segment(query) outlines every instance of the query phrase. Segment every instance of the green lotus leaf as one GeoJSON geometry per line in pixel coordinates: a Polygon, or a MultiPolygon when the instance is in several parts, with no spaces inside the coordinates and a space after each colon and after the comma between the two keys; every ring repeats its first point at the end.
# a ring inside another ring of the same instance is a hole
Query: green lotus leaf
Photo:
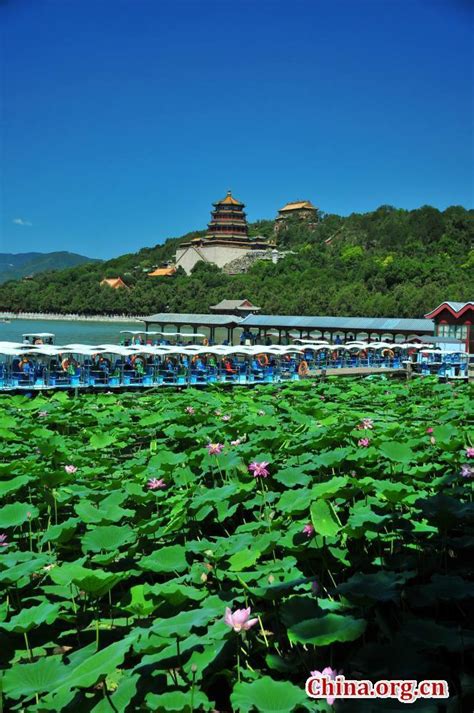
{"type": "Polygon", "coordinates": [[[136,693],[139,679],[139,674],[130,674],[122,677],[120,681],[117,689],[110,698],[111,703],[105,698],[98,703],[91,711],[91,713],[111,713],[112,710],[118,713],[125,713],[130,710],[130,705],[132,700],[136,693]]]}
{"type": "Polygon", "coordinates": [[[57,525],[51,525],[44,533],[41,539],[41,543],[44,544],[47,542],[55,542],[59,544],[63,544],[69,541],[74,535],[81,520],[78,518],[71,517],[57,525]]]}
{"type": "Polygon", "coordinates": [[[23,475],[11,479],[7,481],[0,481],[0,498],[12,492],[15,492],[23,487],[32,480],[31,476],[23,475]]]}
{"type": "Polygon", "coordinates": [[[411,449],[406,443],[393,441],[388,441],[380,444],[379,449],[382,454],[383,455],[390,460],[400,463],[406,464],[415,459],[415,455],[411,449]]]}
{"type": "Polygon", "coordinates": [[[96,505],[87,500],[79,503],[75,506],[76,513],[85,523],[96,524],[117,522],[126,517],[131,517],[135,514],[134,510],[122,508],[120,504],[126,500],[127,494],[119,491],[109,496],[96,505]]]}
{"type": "Polygon", "coordinates": [[[43,554],[39,554],[27,552],[12,552],[3,554],[0,558],[0,582],[7,584],[15,584],[19,587],[29,583],[31,575],[34,573],[38,574],[42,572],[43,568],[50,563],[50,556],[43,554]]]}
{"type": "Polygon", "coordinates": [[[311,504],[311,521],[316,532],[325,537],[333,537],[337,535],[341,529],[341,525],[338,521],[331,503],[322,499],[316,501],[311,504]]]}
{"type": "Polygon", "coordinates": [[[250,683],[244,682],[235,684],[231,697],[232,707],[242,713],[247,713],[256,710],[262,713],[289,713],[302,707],[307,709],[308,701],[304,688],[296,686],[289,682],[275,681],[266,675],[250,683]]]}
{"type": "Polygon", "coordinates": [[[143,569],[155,572],[181,572],[188,568],[188,564],[186,558],[186,550],[184,546],[180,545],[172,545],[167,547],[162,547],[158,549],[150,555],[142,558],[138,564],[143,569]]]}
{"type": "Polygon", "coordinates": [[[232,555],[229,559],[230,569],[238,572],[247,569],[252,566],[257,562],[261,555],[260,551],[256,549],[244,549],[232,555]]]}
{"type": "Polygon", "coordinates": [[[343,642],[352,641],[360,637],[365,630],[367,625],[367,621],[362,619],[356,619],[347,615],[345,616],[331,613],[321,617],[299,622],[289,627],[287,632],[289,640],[293,643],[312,644],[318,646],[327,646],[335,642],[343,642]]]}
{"type": "Polygon", "coordinates": [[[311,492],[311,499],[318,499],[336,495],[348,484],[348,476],[336,476],[327,481],[313,485],[311,492]]]}
{"type": "Polygon", "coordinates": [[[17,633],[24,633],[37,626],[44,623],[50,624],[55,621],[59,614],[60,606],[57,604],[53,604],[45,601],[38,605],[22,609],[16,616],[12,616],[8,622],[3,622],[0,626],[4,630],[17,633]]]}
{"type": "Polygon", "coordinates": [[[17,502],[12,504],[8,504],[0,508],[0,528],[16,527],[25,523],[29,519],[33,519],[37,517],[39,513],[39,509],[35,506],[29,503],[17,502]]]}
{"type": "Polygon", "coordinates": [[[104,433],[95,433],[90,437],[89,441],[91,448],[96,449],[102,449],[106,448],[114,443],[117,439],[116,434],[104,433]]]}
{"type": "Polygon", "coordinates": [[[362,601],[366,599],[374,601],[398,601],[400,596],[400,587],[406,580],[406,575],[402,575],[391,572],[380,571],[372,574],[364,574],[358,573],[353,576],[343,584],[338,585],[337,591],[350,599],[357,601],[362,601]]]}
{"type": "Polygon", "coordinates": [[[29,698],[37,694],[47,692],[56,687],[64,675],[66,668],[58,657],[44,657],[33,663],[21,664],[17,663],[11,668],[6,671],[2,680],[3,692],[8,696],[15,698],[19,698],[25,696],[29,698]]]}
{"type": "Polygon", "coordinates": [[[192,713],[195,711],[210,711],[215,708],[204,693],[198,689],[194,691],[193,697],[189,689],[185,691],[176,690],[160,694],[148,693],[145,700],[149,710],[153,710],[156,713],[192,713]]]}
{"type": "Polygon", "coordinates": [[[58,691],[71,688],[88,688],[94,685],[101,679],[112,672],[123,663],[125,657],[132,645],[134,637],[129,636],[118,642],[112,644],[90,656],[76,666],[70,665],[67,667],[61,680],[56,688],[51,693],[58,691]]]}
{"type": "Polygon", "coordinates": [[[131,527],[127,525],[123,526],[109,525],[97,527],[93,530],[87,532],[82,538],[82,547],[84,552],[93,551],[91,552],[111,551],[115,551],[126,544],[129,544],[136,541],[136,536],[131,527]]]}
{"type": "Polygon", "coordinates": [[[292,488],[300,485],[305,486],[309,485],[311,481],[311,477],[307,474],[303,468],[293,467],[295,468],[286,468],[278,471],[273,475],[273,479],[286,487],[292,488]]]}

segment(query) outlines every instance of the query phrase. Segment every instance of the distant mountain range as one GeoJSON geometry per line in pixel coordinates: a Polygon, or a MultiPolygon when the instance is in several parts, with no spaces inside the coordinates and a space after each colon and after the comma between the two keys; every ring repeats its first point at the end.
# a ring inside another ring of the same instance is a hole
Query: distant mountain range
{"type": "Polygon", "coordinates": [[[15,254],[11,253],[0,253],[0,284],[9,280],[19,279],[45,271],[55,270],[59,270],[83,264],[89,262],[101,262],[100,260],[65,251],[47,253],[31,252],[15,254]]]}

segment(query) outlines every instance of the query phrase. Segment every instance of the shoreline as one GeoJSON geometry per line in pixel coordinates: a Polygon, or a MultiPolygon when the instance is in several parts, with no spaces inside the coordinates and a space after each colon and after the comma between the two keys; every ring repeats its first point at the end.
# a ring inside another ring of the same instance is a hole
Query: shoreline
{"type": "Polygon", "coordinates": [[[0,319],[18,320],[49,321],[68,321],[73,322],[77,321],[86,322],[104,322],[125,323],[134,322],[139,323],[143,321],[143,317],[136,315],[132,316],[120,315],[92,315],[62,314],[34,313],[28,313],[24,312],[20,313],[6,312],[0,313],[0,319]]]}

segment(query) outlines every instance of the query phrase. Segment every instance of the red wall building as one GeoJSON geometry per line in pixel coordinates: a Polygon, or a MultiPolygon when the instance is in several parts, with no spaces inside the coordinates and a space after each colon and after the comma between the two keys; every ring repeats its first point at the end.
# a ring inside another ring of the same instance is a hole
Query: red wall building
{"type": "Polygon", "coordinates": [[[435,321],[435,331],[436,335],[444,337],[452,337],[464,341],[466,346],[466,350],[473,355],[474,351],[474,302],[445,302],[441,304],[431,312],[424,316],[435,321]]]}

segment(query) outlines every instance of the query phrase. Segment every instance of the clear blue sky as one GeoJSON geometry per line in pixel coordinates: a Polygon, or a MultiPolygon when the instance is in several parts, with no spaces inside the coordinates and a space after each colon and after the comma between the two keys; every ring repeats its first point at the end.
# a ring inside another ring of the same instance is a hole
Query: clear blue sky
{"type": "Polygon", "coordinates": [[[207,226],[211,204],[229,189],[247,205],[248,219],[271,218],[286,201],[309,198],[324,211],[344,214],[371,210],[384,203],[410,209],[427,203],[442,209],[455,203],[473,207],[472,71],[472,3],[468,0],[132,0],[0,0],[0,29],[2,44],[1,206],[2,212],[0,252],[69,250],[95,257],[111,257],[207,226]]]}

